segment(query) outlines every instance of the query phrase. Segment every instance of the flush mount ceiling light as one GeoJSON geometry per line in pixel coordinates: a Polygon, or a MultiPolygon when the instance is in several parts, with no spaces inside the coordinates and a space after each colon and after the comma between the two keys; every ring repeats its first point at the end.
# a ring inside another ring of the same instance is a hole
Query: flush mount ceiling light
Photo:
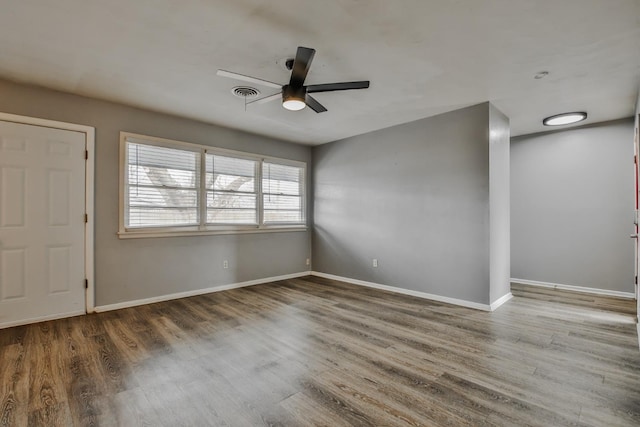
{"type": "Polygon", "coordinates": [[[543,120],[543,125],[548,126],[558,126],[576,123],[586,119],[588,114],[585,112],[569,112],[571,113],[566,113],[555,115],[548,117],[543,120]]]}

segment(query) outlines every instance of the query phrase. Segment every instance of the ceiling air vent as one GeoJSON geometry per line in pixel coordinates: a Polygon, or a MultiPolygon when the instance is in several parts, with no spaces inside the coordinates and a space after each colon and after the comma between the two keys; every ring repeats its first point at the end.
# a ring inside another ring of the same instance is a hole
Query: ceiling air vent
{"type": "Polygon", "coordinates": [[[232,88],[232,94],[237,97],[247,99],[257,98],[260,93],[258,89],[252,87],[244,86],[239,86],[232,88]]]}

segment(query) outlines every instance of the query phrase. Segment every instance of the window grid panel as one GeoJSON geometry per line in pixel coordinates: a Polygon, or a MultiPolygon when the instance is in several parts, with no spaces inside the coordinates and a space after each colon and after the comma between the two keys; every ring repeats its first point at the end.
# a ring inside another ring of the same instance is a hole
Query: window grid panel
{"type": "Polygon", "coordinates": [[[263,224],[286,223],[304,223],[303,186],[304,168],[299,167],[268,162],[263,162],[262,184],[263,196],[262,200],[263,208],[263,224]]]}
{"type": "Polygon", "coordinates": [[[244,159],[210,154],[206,154],[207,189],[232,189],[235,191],[255,192],[256,160],[244,159]]]}
{"type": "Polygon", "coordinates": [[[255,193],[255,178],[238,175],[221,174],[206,173],[206,188],[209,190],[219,190],[251,193],[255,193]]]}
{"type": "Polygon", "coordinates": [[[198,152],[177,149],[129,142],[127,146],[128,161],[127,176],[126,225],[131,228],[142,227],[197,226],[200,221],[198,212],[200,156],[198,152]]]}
{"type": "Polygon", "coordinates": [[[207,196],[207,206],[213,208],[231,208],[235,207],[247,209],[255,207],[255,202],[256,198],[255,195],[249,195],[233,193],[221,193],[208,191],[207,196]]]}
{"type": "Polygon", "coordinates": [[[198,207],[198,202],[197,190],[192,190],[176,189],[161,187],[143,187],[129,186],[129,206],[143,206],[159,208],[180,207],[198,207]]]}
{"type": "Polygon", "coordinates": [[[194,163],[196,158],[200,158],[198,152],[181,149],[136,143],[128,142],[128,152],[129,164],[136,164],[142,166],[153,166],[163,168],[189,170],[194,171],[198,166],[194,163]]]}
{"type": "Polygon", "coordinates": [[[276,210],[266,210],[265,208],[264,213],[265,223],[297,223],[303,220],[301,211],[295,210],[297,211],[276,210]]]}
{"type": "Polygon", "coordinates": [[[210,224],[220,224],[255,225],[256,223],[256,210],[227,209],[207,209],[207,222],[210,224]]]}
{"type": "Polygon", "coordinates": [[[152,167],[129,164],[129,182],[138,185],[142,185],[157,186],[159,182],[163,186],[186,188],[197,188],[197,178],[196,171],[190,171],[179,169],[152,167]]]}
{"type": "Polygon", "coordinates": [[[198,215],[197,208],[165,208],[131,207],[129,211],[129,227],[135,228],[138,227],[157,227],[180,226],[186,226],[197,225],[198,219],[198,215]]]}
{"type": "Polygon", "coordinates": [[[206,154],[206,181],[205,185],[207,190],[206,213],[206,225],[242,224],[251,225],[258,225],[256,178],[257,160],[252,160],[212,154],[206,154]]]}
{"type": "Polygon", "coordinates": [[[301,210],[302,206],[301,201],[302,203],[301,197],[297,196],[268,195],[264,195],[263,205],[265,210],[301,210]]]}
{"type": "Polygon", "coordinates": [[[298,182],[279,181],[275,180],[263,179],[263,194],[275,194],[296,195],[300,195],[300,183],[298,182]]]}

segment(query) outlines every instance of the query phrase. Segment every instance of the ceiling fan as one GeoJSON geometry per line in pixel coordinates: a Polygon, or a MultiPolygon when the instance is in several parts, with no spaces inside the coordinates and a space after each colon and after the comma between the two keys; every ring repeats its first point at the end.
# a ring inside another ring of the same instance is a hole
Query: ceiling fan
{"type": "Polygon", "coordinates": [[[349,90],[356,89],[365,89],[369,87],[370,81],[359,81],[309,85],[305,86],[304,82],[307,76],[310,66],[315,54],[315,50],[310,48],[302,47],[298,47],[295,58],[291,59],[286,62],[287,69],[291,70],[291,77],[288,84],[282,85],[261,79],[232,72],[219,69],[217,73],[218,76],[230,78],[268,87],[281,90],[280,92],[254,101],[249,102],[246,104],[259,104],[268,102],[276,99],[281,98],[283,107],[289,110],[295,111],[300,110],[308,106],[317,113],[324,112],[328,110],[314,98],[310,94],[314,93],[349,90]]]}

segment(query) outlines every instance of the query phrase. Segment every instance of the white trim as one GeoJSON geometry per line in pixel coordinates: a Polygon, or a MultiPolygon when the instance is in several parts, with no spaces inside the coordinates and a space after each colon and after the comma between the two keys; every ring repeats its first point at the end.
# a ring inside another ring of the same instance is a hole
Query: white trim
{"type": "Polygon", "coordinates": [[[85,163],[85,211],[87,215],[87,221],[85,224],[85,276],[87,281],[86,298],[86,313],[94,313],[95,295],[94,258],[94,242],[95,224],[94,205],[95,157],[95,128],[89,128],[86,133],[86,141],[87,159],[85,163]]]}
{"type": "Polygon", "coordinates": [[[328,279],[335,280],[357,285],[373,288],[416,297],[460,306],[485,311],[492,311],[490,305],[484,304],[458,299],[432,294],[395,287],[376,283],[329,274],[315,271],[311,271],[311,275],[328,279]]]}
{"type": "Polygon", "coordinates": [[[490,305],[490,311],[494,311],[508,301],[513,298],[511,291],[503,296],[492,303],[490,305]]]}
{"type": "Polygon", "coordinates": [[[617,291],[595,288],[586,287],[545,282],[528,280],[515,278],[511,278],[510,281],[514,283],[533,286],[549,288],[568,291],[586,293],[630,299],[635,299],[634,293],[628,292],[617,291]]]}
{"type": "Polygon", "coordinates": [[[228,290],[256,285],[306,276],[310,275],[311,271],[306,271],[297,273],[259,279],[242,282],[188,291],[135,300],[94,307],[96,312],[102,312],[126,308],[178,299],[228,290]]]}
{"type": "Polygon", "coordinates": [[[82,133],[91,133],[95,132],[95,128],[89,126],[51,120],[5,113],[0,112],[0,120],[5,121],[25,124],[43,127],[81,132],[82,133]]]}
{"type": "Polygon", "coordinates": [[[58,314],[44,316],[18,320],[4,323],[0,323],[0,329],[24,325],[41,322],[60,319],[65,318],[76,316],[84,315],[86,314],[84,310],[75,311],[64,313],[56,313],[58,314]]]}
{"type": "MultiPolygon", "coordinates": [[[[95,128],[90,126],[12,114],[0,112],[0,120],[4,121],[78,132],[85,134],[85,148],[88,153],[89,158],[85,163],[85,212],[89,218],[85,226],[85,277],[88,282],[87,288],[85,292],[85,313],[92,313],[94,310],[95,286],[94,277],[94,213],[95,151],[95,128]]],[[[65,314],[60,317],[66,317],[78,314],[74,312],[73,314],[65,314]]],[[[34,320],[35,321],[52,320],[43,318],[34,320]]]]}

